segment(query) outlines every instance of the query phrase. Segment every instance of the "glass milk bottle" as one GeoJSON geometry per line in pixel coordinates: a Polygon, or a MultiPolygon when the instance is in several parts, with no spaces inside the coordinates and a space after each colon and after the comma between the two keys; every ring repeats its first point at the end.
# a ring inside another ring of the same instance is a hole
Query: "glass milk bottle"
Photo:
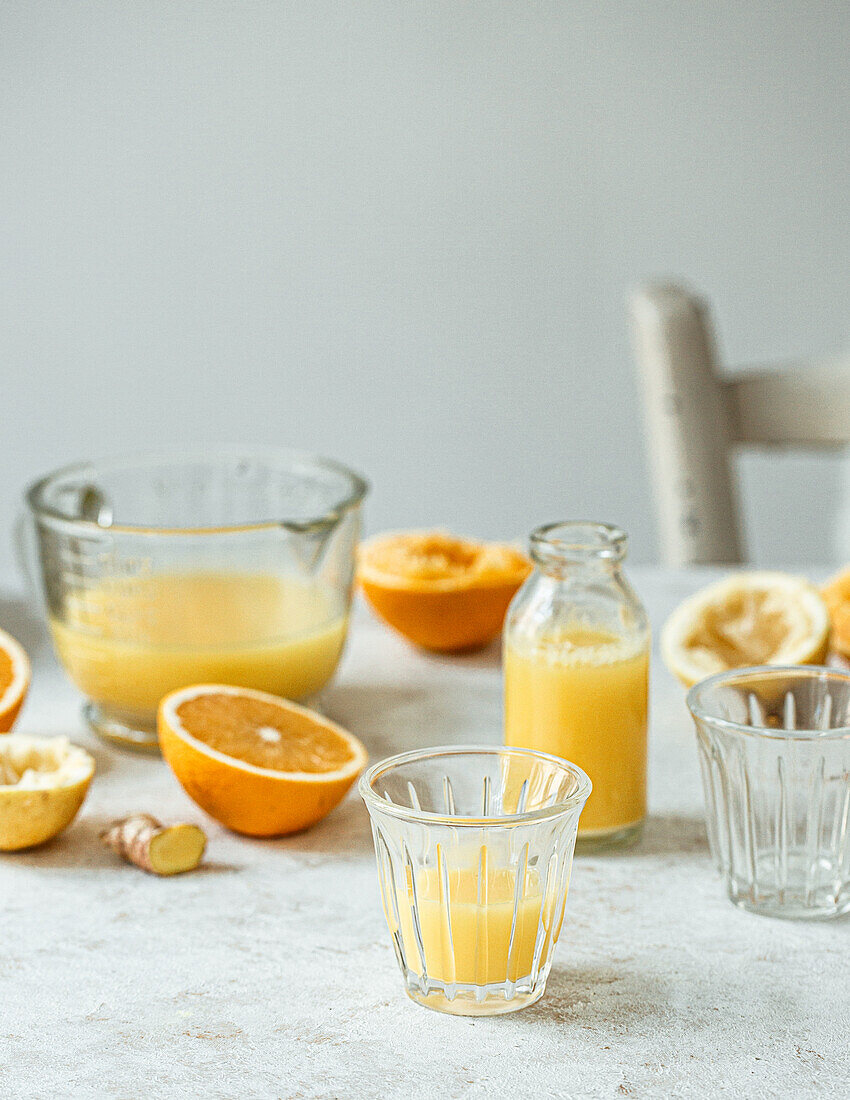
{"type": "Polygon", "coordinates": [[[650,633],[645,610],[621,572],[627,544],[627,534],[615,527],[597,523],[561,522],[537,528],[530,536],[530,551],[536,567],[510,605],[504,629],[505,739],[507,745],[540,750],[571,760],[588,774],[594,787],[578,826],[579,848],[585,850],[625,845],[639,838],[646,812],[647,735],[650,633]]]}

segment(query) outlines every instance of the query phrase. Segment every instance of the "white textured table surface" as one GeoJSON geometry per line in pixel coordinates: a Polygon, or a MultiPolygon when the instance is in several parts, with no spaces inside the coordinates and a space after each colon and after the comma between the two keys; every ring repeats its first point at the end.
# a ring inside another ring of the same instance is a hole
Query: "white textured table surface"
{"type": "MultiPolygon", "coordinates": [[[[41,849],[0,858],[0,1086],[7,1097],[577,1097],[850,1096],[850,921],[799,925],[740,913],[724,897],[706,850],[695,743],[680,690],[656,659],[653,674],[650,819],[642,845],[619,856],[577,857],[563,932],[545,998],[527,1011],[495,1019],[451,1018],[417,1007],[405,997],[380,907],[367,814],[354,793],[316,829],[286,840],[259,842],[233,836],[203,817],[161,762],[106,748],[83,730],[77,693],[61,677],[31,610],[8,590],[0,591],[0,624],[19,636],[36,658],[33,688],[18,729],[23,732],[68,734],[95,753],[99,772],[80,817],[62,837],[41,849]],[[98,845],[97,833],[109,820],[134,810],[203,821],[210,837],[206,866],[194,874],[161,881],[119,861],[98,845]]],[[[500,740],[501,690],[498,652],[450,660],[417,654],[359,609],[340,674],[323,698],[326,711],[362,737],[373,758],[421,744],[500,740]]],[[[636,570],[631,571],[655,625],[706,576],[636,570]]]]}

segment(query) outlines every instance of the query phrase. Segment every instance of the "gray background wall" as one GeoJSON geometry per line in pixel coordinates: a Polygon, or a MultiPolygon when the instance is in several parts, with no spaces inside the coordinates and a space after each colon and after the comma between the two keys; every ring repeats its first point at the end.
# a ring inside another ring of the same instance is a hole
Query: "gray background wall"
{"type": "MultiPolygon", "coordinates": [[[[723,353],[733,363],[838,351],[848,345],[850,129],[850,6],[840,2],[469,2],[144,2],[77,3],[6,0],[0,8],[0,310],[0,530],[8,530],[21,486],[37,473],[76,457],[180,442],[278,441],[330,454],[361,468],[373,481],[369,527],[443,524],[471,534],[513,536],[562,515],[611,519],[631,530],[635,559],[652,559],[656,546],[623,304],[628,285],[649,274],[685,274],[716,302],[723,353]]],[[[830,522],[841,480],[834,460],[754,457],[743,468],[756,559],[822,562],[832,556],[830,522]]],[[[11,566],[6,535],[0,540],[0,566],[11,566]]]]}

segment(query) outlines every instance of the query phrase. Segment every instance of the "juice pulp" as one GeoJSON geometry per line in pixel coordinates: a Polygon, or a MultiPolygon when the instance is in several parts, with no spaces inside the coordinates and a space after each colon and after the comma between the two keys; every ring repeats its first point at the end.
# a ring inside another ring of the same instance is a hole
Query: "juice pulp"
{"type": "Polygon", "coordinates": [[[512,947],[511,942],[516,886],[516,872],[510,869],[454,869],[443,875],[437,868],[417,871],[415,892],[424,956],[422,960],[413,923],[414,891],[409,871],[406,885],[397,889],[398,926],[389,903],[387,917],[392,932],[400,930],[408,966],[417,973],[427,972],[429,978],[448,984],[482,985],[516,980],[531,974],[542,917],[542,944],[538,958],[546,959],[550,947],[557,939],[563,917],[563,902],[555,920],[555,891],[548,892],[545,902],[536,871],[528,870],[521,898],[517,904],[516,925],[512,947]]]}
{"type": "Polygon", "coordinates": [[[51,616],[50,626],[59,659],[78,688],[93,701],[116,712],[151,720],[161,698],[171,690],[198,682],[220,682],[262,690],[293,699],[306,697],[320,689],[333,673],[342,651],[348,617],[330,591],[315,584],[264,574],[189,572],[101,582],[89,589],[79,589],[68,597],[63,620],[51,616]]]}
{"type": "Polygon", "coordinates": [[[646,640],[627,641],[605,631],[579,626],[559,628],[525,645],[521,639],[508,639],[504,655],[506,744],[549,752],[578,764],[589,776],[594,787],[579,822],[579,836],[605,835],[641,822],[646,813],[648,686],[649,654],[646,640]]]}

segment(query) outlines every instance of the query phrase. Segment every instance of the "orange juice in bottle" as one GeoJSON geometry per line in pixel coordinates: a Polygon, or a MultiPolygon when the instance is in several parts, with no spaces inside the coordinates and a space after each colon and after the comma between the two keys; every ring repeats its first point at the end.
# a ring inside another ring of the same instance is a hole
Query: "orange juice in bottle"
{"type": "Polygon", "coordinates": [[[579,849],[614,847],[638,839],[646,813],[648,708],[649,630],[645,611],[620,570],[628,539],[622,530],[598,523],[558,523],[539,528],[531,535],[531,553],[537,568],[510,605],[504,632],[505,740],[508,745],[545,751],[571,760],[588,773],[594,787],[579,824],[579,849]]]}

